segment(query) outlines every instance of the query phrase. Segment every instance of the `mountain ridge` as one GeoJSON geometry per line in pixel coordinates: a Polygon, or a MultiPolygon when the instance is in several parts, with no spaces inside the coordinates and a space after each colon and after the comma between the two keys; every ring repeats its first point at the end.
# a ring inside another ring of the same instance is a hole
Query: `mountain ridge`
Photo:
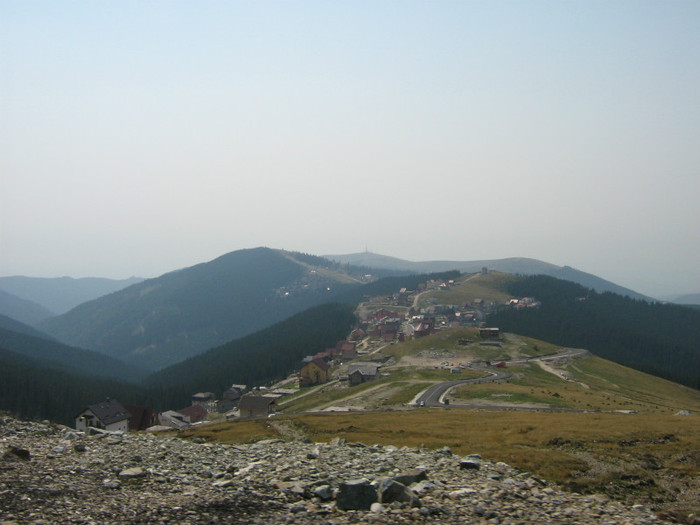
{"type": "Polygon", "coordinates": [[[331,275],[315,272],[283,251],[261,247],[227,253],[210,261],[170,272],[80,305],[65,314],[42,321],[38,327],[67,344],[92,349],[122,360],[156,370],[170,365],[219,345],[262,329],[308,308],[329,300],[334,294],[358,285],[340,282],[331,275]]]}
{"type": "Polygon", "coordinates": [[[146,375],[145,371],[103,354],[89,350],[66,345],[35,329],[5,316],[0,315],[0,348],[29,359],[47,363],[50,368],[73,374],[84,374],[94,378],[98,377],[129,382],[133,383],[140,380],[146,375]]]}
{"type": "Polygon", "coordinates": [[[559,266],[532,258],[516,257],[467,261],[453,261],[439,260],[414,262],[370,252],[361,252],[345,255],[324,255],[328,259],[344,263],[387,269],[393,268],[420,273],[426,273],[457,270],[463,273],[473,273],[481,271],[484,266],[488,269],[513,274],[532,275],[541,274],[572,281],[600,292],[608,291],[632,298],[653,301],[654,299],[591,274],[576,269],[569,266],[559,266]]]}
{"type": "Polygon", "coordinates": [[[83,303],[122,289],[136,283],[145,280],[139,277],[133,277],[126,279],[113,279],[94,277],[74,278],[65,276],[54,278],[31,277],[25,276],[7,276],[0,278],[0,290],[37,304],[47,309],[55,315],[60,315],[83,303]]]}
{"type": "Polygon", "coordinates": [[[0,290],[0,314],[7,316],[29,325],[33,325],[48,317],[57,315],[45,307],[33,301],[19,297],[3,290],[0,290]]]}

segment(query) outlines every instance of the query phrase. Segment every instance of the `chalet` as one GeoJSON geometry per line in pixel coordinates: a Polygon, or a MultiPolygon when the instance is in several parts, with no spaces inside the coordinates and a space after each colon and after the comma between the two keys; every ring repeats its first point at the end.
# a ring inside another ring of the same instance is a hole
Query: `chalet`
{"type": "Polygon", "coordinates": [[[142,431],[158,424],[158,414],[154,409],[136,405],[125,405],[125,407],[131,415],[129,422],[129,431],[142,431]]]}
{"type": "Polygon", "coordinates": [[[356,328],[356,329],[352,331],[350,335],[350,339],[352,339],[356,341],[362,340],[366,335],[365,331],[361,328],[356,328]]]}
{"type": "Polygon", "coordinates": [[[342,340],[337,342],[336,347],[340,352],[344,352],[357,349],[356,348],[356,343],[345,340],[342,340]]]}
{"type": "Polygon", "coordinates": [[[377,378],[380,365],[373,363],[361,362],[363,363],[354,363],[349,365],[348,372],[348,380],[351,387],[377,378]]]}
{"type": "Polygon", "coordinates": [[[358,355],[356,350],[355,347],[351,347],[353,348],[345,348],[343,349],[341,359],[344,361],[349,361],[357,358],[358,355]]]}
{"type": "Polygon", "coordinates": [[[208,413],[206,408],[200,404],[195,404],[188,407],[182,409],[177,412],[185,416],[185,421],[191,423],[195,423],[203,421],[206,417],[208,413]]]}
{"type": "Polygon", "coordinates": [[[373,318],[378,321],[384,319],[394,319],[401,320],[405,319],[405,315],[396,312],[391,310],[385,309],[381,309],[373,313],[373,318]]]}
{"type": "Polygon", "coordinates": [[[187,417],[179,412],[170,410],[159,414],[159,421],[160,425],[178,429],[184,428],[190,425],[190,423],[187,417]]]}
{"type": "Polygon", "coordinates": [[[329,380],[330,374],[330,367],[323,359],[315,358],[304,365],[301,369],[299,375],[300,386],[307,386],[325,383],[329,380]]]}
{"type": "Polygon", "coordinates": [[[433,332],[434,322],[425,320],[420,320],[411,324],[411,328],[412,326],[413,337],[421,337],[429,335],[433,332]]]}
{"type": "Polygon", "coordinates": [[[275,401],[275,397],[267,396],[259,396],[248,394],[241,398],[239,405],[240,418],[264,417],[274,413],[275,401]]]}
{"type": "Polygon", "coordinates": [[[375,326],[367,330],[367,334],[372,338],[376,338],[381,337],[381,329],[379,326],[375,326]]]}
{"type": "Polygon", "coordinates": [[[215,394],[211,392],[201,392],[193,395],[191,400],[193,405],[196,404],[205,405],[214,401],[215,401],[215,394]]]}
{"type": "Polygon", "coordinates": [[[132,416],[130,412],[120,403],[116,400],[108,399],[101,403],[90,405],[80,412],[75,418],[76,429],[80,431],[88,431],[89,428],[94,428],[102,430],[128,432],[129,430],[129,422],[132,416]]]}
{"type": "Polygon", "coordinates": [[[225,413],[231,411],[233,408],[237,407],[240,399],[247,389],[247,385],[237,385],[235,384],[223,392],[222,399],[216,402],[216,410],[220,413],[225,413]]]}
{"type": "Polygon", "coordinates": [[[390,330],[386,330],[382,331],[382,339],[386,342],[393,341],[397,336],[397,331],[396,329],[392,329],[390,330]]]}
{"type": "Polygon", "coordinates": [[[246,390],[246,385],[233,385],[224,391],[222,395],[222,399],[230,400],[236,402],[242,397],[246,390]]]}

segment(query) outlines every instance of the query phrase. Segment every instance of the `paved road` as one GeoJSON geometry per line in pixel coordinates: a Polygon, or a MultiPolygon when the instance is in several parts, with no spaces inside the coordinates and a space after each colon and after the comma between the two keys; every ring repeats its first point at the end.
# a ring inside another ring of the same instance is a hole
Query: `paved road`
{"type": "MultiPolygon", "coordinates": [[[[455,387],[464,385],[477,384],[506,380],[512,377],[512,374],[501,370],[484,370],[493,375],[489,377],[474,379],[454,380],[441,383],[432,386],[425,390],[415,401],[416,405],[430,407],[445,406],[441,399],[448,391],[455,387]]],[[[488,406],[472,404],[454,404],[450,406],[461,408],[486,408],[520,410],[566,412],[587,412],[584,410],[550,408],[516,407],[510,405],[488,405],[488,406]]],[[[585,350],[567,348],[561,352],[550,355],[518,360],[510,361],[506,363],[510,365],[536,361],[547,361],[567,357],[574,357],[582,354],[586,352],[585,350]]]]}
{"type": "Polygon", "coordinates": [[[509,379],[513,375],[509,373],[501,371],[489,371],[492,375],[488,377],[473,379],[454,380],[441,383],[431,386],[416,399],[417,406],[441,406],[440,398],[449,390],[457,386],[475,384],[479,384],[509,379]]]}

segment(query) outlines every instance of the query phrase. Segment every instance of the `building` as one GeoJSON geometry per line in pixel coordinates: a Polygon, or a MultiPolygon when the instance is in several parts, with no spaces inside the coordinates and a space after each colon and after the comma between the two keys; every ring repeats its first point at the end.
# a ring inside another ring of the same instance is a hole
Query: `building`
{"type": "Polygon", "coordinates": [[[129,422],[129,427],[130,431],[143,431],[159,423],[158,414],[154,409],[136,405],[126,405],[125,407],[131,415],[129,422]]]}
{"type": "Polygon", "coordinates": [[[239,405],[239,413],[241,418],[264,417],[274,414],[274,409],[276,405],[275,401],[275,397],[267,396],[259,396],[247,394],[241,398],[239,405]]]}
{"type": "Polygon", "coordinates": [[[185,428],[190,424],[187,417],[179,412],[170,410],[159,414],[159,421],[160,425],[161,425],[177,429],[185,428]]]}
{"type": "Polygon", "coordinates": [[[301,369],[299,375],[300,386],[307,386],[325,383],[329,380],[330,374],[330,366],[323,359],[315,358],[305,364],[301,369]]]}
{"type": "Polygon", "coordinates": [[[101,403],[90,405],[81,411],[75,418],[76,429],[80,431],[87,431],[91,428],[108,431],[112,431],[129,432],[129,422],[132,416],[130,412],[119,402],[115,400],[108,399],[101,403]]]}
{"type": "Polygon", "coordinates": [[[206,408],[199,404],[195,404],[188,407],[182,409],[177,412],[185,416],[185,421],[188,421],[190,423],[194,423],[202,421],[206,419],[208,413],[206,408]]]}
{"type": "Polygon", "coordinates": [[[237,407],[240,400],[243,395],[247,390],[247,385],[234,384],[229,388],[223,392],[222,399],[216,403],[216,410],[220,413],[225,413],[230,411],[237,407]]]}
{"type": "Polygon", "coordinates": [[[360,363],[354,363],[349,365],[348,370],[348,380],[351,387],[377,378],[380,365],[374,363],[362,362],[360,363]]]}
{"type": "Polygon", "coordinates": [[[215,394],[211,392],[201,392],[193,395],[191,399],[192,405],[196,404],[205,405],[214,401],[215,401],[215,394]]]}

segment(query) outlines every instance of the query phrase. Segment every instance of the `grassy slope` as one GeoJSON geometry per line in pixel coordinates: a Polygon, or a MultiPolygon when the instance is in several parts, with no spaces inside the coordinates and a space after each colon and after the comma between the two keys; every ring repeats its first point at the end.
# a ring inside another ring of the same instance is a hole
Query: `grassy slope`
{"type": "Polygon", "coordinates": [[[455,286],[447,290],[431,290],[421,295],[418,306],[427,306],[432,298],[440,304],[448,304],[457,305],[477,299],[487,301],[506,302],[511,296],[505,291],[506,283],[516,279],[514,275],[497,272],[491,272],[487,274],[466,274],[457,279],[455,286]]]}

